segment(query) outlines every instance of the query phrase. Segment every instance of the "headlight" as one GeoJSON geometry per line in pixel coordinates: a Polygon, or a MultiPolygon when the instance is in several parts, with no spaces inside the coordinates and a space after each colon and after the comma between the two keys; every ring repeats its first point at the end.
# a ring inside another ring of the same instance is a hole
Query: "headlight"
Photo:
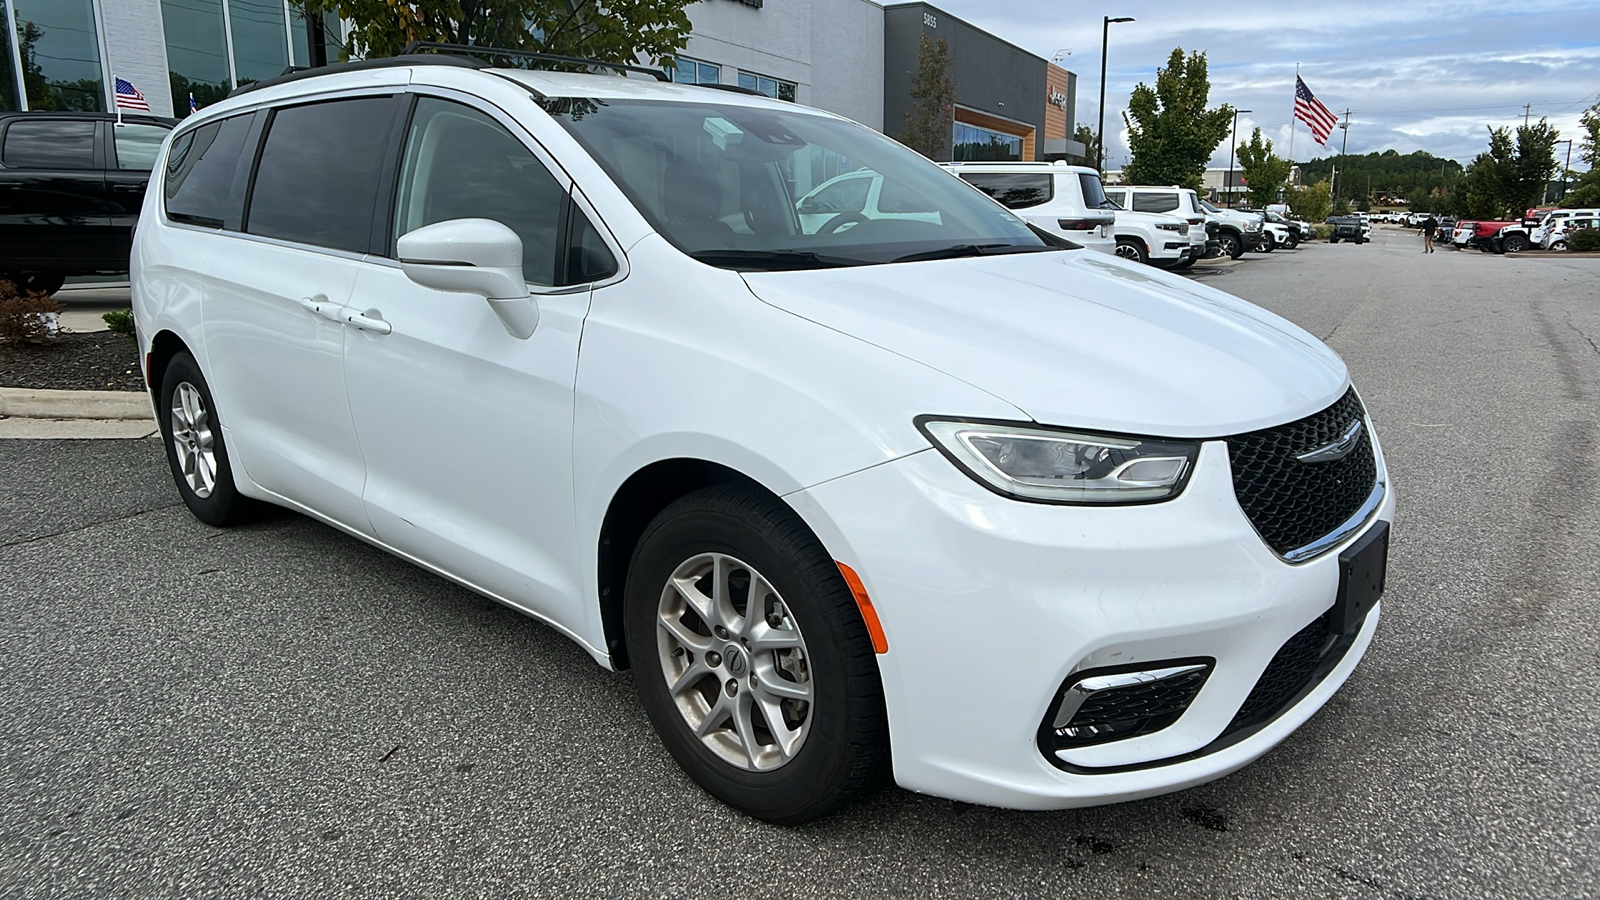
{"type": "Polygon", "coordinates": [[[997,493],[1017,499],[1064,504],[1122,504],[1157,502],[1180,494],[1198,456],[1199,443],[1068,431],[1029,424],[918,417],[916,424],[939,450],[972,478],[997,493]]]}
{"type": "Polygon", "coordinates": [[[1262,230],[1262,223],[1258,222],[1248,222],[1245,226],[1246,230],[1253,232],[1262,230]]]}

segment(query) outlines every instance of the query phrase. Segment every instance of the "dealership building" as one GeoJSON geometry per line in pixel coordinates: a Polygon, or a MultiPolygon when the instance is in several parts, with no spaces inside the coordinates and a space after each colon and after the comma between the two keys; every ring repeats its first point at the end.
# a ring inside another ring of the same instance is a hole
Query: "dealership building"
{"type": "MultiPolygon", "coordinates": [[[[694,27],[685,49],[669,70],[677,81],[743,86],[777,98],[833,111],[891,135],[902,131],[911,105],[911,86],[922,39],[947,42],[955,99],[950,139],[940,159],[1055,159],[1082,154],[1083,146],[1069,140],[1075,117],[1076,75],[924,2],[880,5],[872,0],[702,0],[686,8],[694,27]]],[[[111,110],[117,78],[134,84],[156,115],[181,115],[219,100],[238,85],[273,77],[291,66],[315,66],[338,60],[343,44],[341,23],[308,15],[294,0],[0,0],[6,16],[0,31],[0,110],[35,109],[111,110]]]]}

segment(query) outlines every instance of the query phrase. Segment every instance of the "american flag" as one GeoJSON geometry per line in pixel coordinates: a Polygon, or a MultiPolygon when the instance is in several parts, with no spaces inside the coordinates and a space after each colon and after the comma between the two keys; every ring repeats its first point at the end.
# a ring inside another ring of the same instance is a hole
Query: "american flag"
{"type": "Polygon", "coordinates": [[[1294,108],[1294,117],[1308,124],[1317,143],[1325,145],[1333,127],[1337,124],[1337,117],[1322,103],[1317,99],[1297,74],[1296,83],[1296,96],[1294,108]]]}
{"type": "Polygon", "coordinates": [[[125,109],[141,109],[146,112],[150,112],[150,104],[144,102],[144,95],[140,93],[138,88],[134,87],[132,82],[124,78],[117,78],[117,105],[125,109]]]}

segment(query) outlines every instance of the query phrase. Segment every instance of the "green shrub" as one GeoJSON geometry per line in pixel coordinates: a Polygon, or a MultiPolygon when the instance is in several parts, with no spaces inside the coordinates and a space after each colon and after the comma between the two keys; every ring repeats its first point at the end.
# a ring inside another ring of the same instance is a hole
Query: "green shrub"
{"type": "Polygon", "coordinates": [[[131,342],[136,342],[136,334],[134,318],[131,309],[125,310],[116,310],[103,314],[102,318],[110,331],[124,336],[131,342]]]}
{"type": "Polygon", "coordinates": [[[8,280],[0,279],[0,340],[13,344],[46,345],[54,341],[59,332],[59,316],[62,311],[61,305],[42,292],[23,292],[8,280]]]}
{"type": "Polygon", "coordinates": [[[1576,231],[1569,236],[1569,248],[1573,251],[1595,251],[1600,250],[1600,229],[1592,228],[1584,228],[1576,231]]]}
{"type": "Polygon", "coordinates": [[[1327,241],[1333,235],[1334,226],[1325,224],[1313,224],[1314,239],[1327,241]]]}

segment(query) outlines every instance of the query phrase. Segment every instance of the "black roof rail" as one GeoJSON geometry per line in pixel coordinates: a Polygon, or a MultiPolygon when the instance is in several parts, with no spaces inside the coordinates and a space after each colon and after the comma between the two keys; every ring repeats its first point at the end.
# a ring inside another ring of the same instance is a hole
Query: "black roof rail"
{"type": "Polygon", "coordinates": [[[513,49],[437,42],[411,41],[403,50],[403,54],[417,54],[423,50],[432,50],[442,53],[514,57],[542,61],[611,69],[620,74],[632,72],[650,75],[658,81],[671,83],[671,79],[664,70],[640,66],[608,62],[600,60],[513,49]]]}
{"type": "Polygon", "coordinates": [[[768,96],[757,90],[737,85],[727,84],[700,84],[695,86],[711,89],[756,96],[768,96]]]}
{"type": "Polygon", "coordinates": [[[352,71],[421,65],[442,65],[478,69],[489,68],[489,63],[468,58],[430,54],[403,54],[398,56],[331,64],[321,67],[309,68],[290,66],[281,75],[240,86],[227,94],[230,98],[250,91],[320,76],[352,71]]]}

